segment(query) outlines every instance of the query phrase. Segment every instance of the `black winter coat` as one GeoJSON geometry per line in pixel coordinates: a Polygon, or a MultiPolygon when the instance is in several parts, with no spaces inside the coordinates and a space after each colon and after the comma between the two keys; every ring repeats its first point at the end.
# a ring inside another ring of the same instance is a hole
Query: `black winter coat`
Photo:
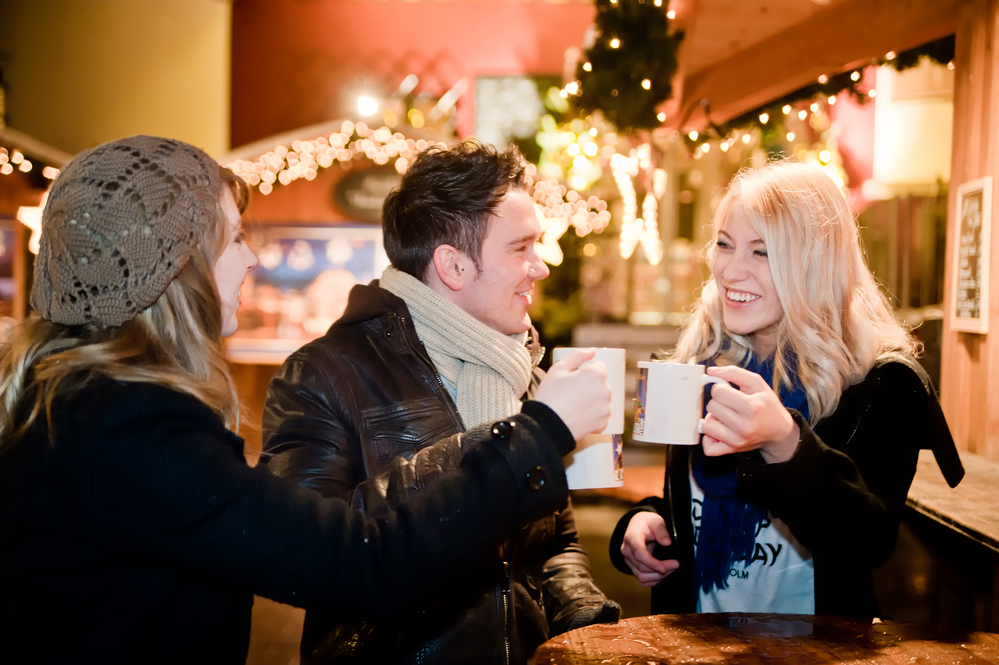
{"type": "MultiPolygon", "coordinates": [[[[358,507],[387,497],[393,503],[435,482],[439,474],[462,459],[464,424],[419,339],[405,302],[374,283],[353,288],[345,313],[324,336],[291,355],[272,380],[264,409],[264,460],[272,471],[324,495],[349,499],[358,507]],[[383,479],[355,492],[358,483],[381,475],[383,479]]],[[[322,612],[307,612],[302,644],[302,663],[522,663],[549,636],[577,626],[583,616],[616,619],[617,609],[593,584],[587,555],[579,545],[568,500],[560,509],[531,524],[490,556],[478,557],[476,569],[457,584],[439,590],[440,600],[428,595],[426,606],[402,622],[345,626],[322,612]]],[[[566,428],[559,420],[553,427],[566,428]]]]}
{"type": "MultiPolygon", "coordinates": [[[[493,437],[486,428],[472,435],[459,469],[396,510],[379,503],[368,516],[337,500],[326,500],[244,462],[242,440],[227,430],[218,416],[196,399],[160,386],[99,379],[54,400],[51,432],[43,413],[20,440],[0,439],[0,664],[243,664],[247,656],[253,594],[347,618],[393,620],[424,606],[427,596],[468,576],[474,557],[486,557],[523,524],[559,509],[568,494],[560,457],[575,445],[571,438],[553,439],[526,410],[498,429],[503,437],[493,437]],[[522,479],[528,472],[546,476],[546,484],[529,486],[522,479]]],[[[540,419],[558,419],[545,405],[532,403],[540,419]]]]}
{"type": "MultiPolygon", "coordinates": [[[[738,479],[740,496],[763,507],[786,524],[798,541],[814,556],[815,614],[877,617],[879,613],[870,574],[891,556],[897,539],[900,520],[921,448],[932,449],[949,483],[955,487],[965,473],[938,401],[926,373],[914,362],[894,357],[873,367],[864,379],[845,390],[834,413],[818,422],[812,429],[796,411],[790,410],[801,431],[797,452],[786,462],[766,465],[758,452],[739,454],[738,479]]],[[[677,559],[681,566],[652,589],[652,614],[696,612],[697,594],[692,575],[694,554],[689,471],[689,446],[668,446],[663,497],[647,497],[621,518],[610,541],[610,555],[617,569],[632,574],[619,549],[631,517],[639,511],[655,511],[664,517],[674,543],[668,547],[658,546],[654,556],[662,560],[677,559]]]]}

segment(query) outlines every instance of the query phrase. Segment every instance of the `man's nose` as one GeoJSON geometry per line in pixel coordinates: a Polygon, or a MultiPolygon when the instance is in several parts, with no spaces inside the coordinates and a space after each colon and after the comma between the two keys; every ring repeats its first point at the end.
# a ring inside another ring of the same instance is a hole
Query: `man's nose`
{"type": "Polygon", "coordinates": [[[532,262],[528,275],[535,280],[542,280],[549,276],[550,271],[546,263],[539,257],[535,254],[534,260],[532,262]]]}

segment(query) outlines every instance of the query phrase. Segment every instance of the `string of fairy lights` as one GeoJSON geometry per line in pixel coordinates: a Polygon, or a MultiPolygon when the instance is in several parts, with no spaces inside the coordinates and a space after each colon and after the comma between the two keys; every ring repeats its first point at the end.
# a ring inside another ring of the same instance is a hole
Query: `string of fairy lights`
{"type": "MultiPolygon", "coordinates": [[[[435,146],[447,149],[444,142],[408,138],[400,132],[394,132],[386,126],[371,128],[365,123],[345,120],[337,132],[311,139],[296,139],[288,146],[280,145],[253,159],[237,159],[225,165],[264,196],[271,194],[277,185],[287,185],[299,179],[310,181],[316,178],[320,170],[366,158],[379,165],[385,165],[391,162],[398,173],[403,175],[418,153],[435,146]]],[[[559,183],[559,179],[540,176],[536,167],[529,163],[526,176],[529,192],[537,203],[543,234],[541,245],[544,260],[553,265],[561,264],[563,255],[557,241],[571,227],[579,237],[602,232],[612,219],[606,202],[595,196],[585,197],[575,190],[559,183]]]]}
{"type": "Polygon", "coordinates": [[[264,195],[270,195],[276,184],[285,185],[300,179],[313,180],[321,169],[328,168],[336,164],[347,164],[362,156],[379,165],[387,165],[391,160],[397,172],[404,173],[417,154],[433,146],[447,147],[445,143],[405,137],[401,132],[394,132],[386,126],[372,129],[366,123],[347,120],[342,123],[340,130],[329,135],[306,140],[294,140],[290,146],[280,145],[252,160],[236,160],[225,165],[264,195]]]}
{"type": "MultiPolygon", "coordinates": [[[[29,159],[19,150],[15,148],[9,149],[0,145],[0,176],[12,175],[16,171],[23,173],[29,173],[34,167],[33,162],[29,159]]],[[[60,170],[50,166],[43,166],[42,171],[43,176],[49,180],[54,180],[60,170]]]]}

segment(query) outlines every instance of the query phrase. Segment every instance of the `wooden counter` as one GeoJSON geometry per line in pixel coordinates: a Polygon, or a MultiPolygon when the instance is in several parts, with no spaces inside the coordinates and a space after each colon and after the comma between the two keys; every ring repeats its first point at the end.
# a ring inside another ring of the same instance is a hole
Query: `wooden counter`
{"type": "Polygon", "coordinates": [[[950,488],[944,479],[930,451],[923,450],[920,454],[916,475],[910,488],[907,505],[916,511],[999,553],[999,462],[974,454],[962,451],[961,458],[966,471],[965,477],[956,488],[950,488]]]}
{"type": "Polygon", "coordinates": [[[556,636],[540,646],[529,662],[533,665],[684,665],[692,664],[767,665],[790,663],[797,665],[869,664],[894,665],[905,663],[999,665],[999,635],[981,632],[948,631],[933,626],[830,617],[795,615],[718,613],[712,614],[659,615],[626,619],[614,624],[593,625],[556,636]]]}

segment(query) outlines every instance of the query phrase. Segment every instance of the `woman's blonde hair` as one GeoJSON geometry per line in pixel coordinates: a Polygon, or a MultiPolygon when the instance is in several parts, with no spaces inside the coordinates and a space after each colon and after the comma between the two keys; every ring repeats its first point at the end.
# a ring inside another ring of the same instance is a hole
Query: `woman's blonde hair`
{"type": "MultiPolygon", "coordinates": [[[[844,389],[863,378],[879,358],[892,353],[914,358],[919,352],[919,343],[895,320],[891,306],[879,289],[864,259],[856,220],[833,181],[817,167],[793,162],[775,162],[736,174],[715,215],[715,234],[707,250],[709,266],[715,260],[717,235],[732,207],[739,206],[749,223],[766,245],[774,286],[785,316],[778,323],[773,387],[792,387],[794,371],[805,390],[812,424],[833,412],[844,389]],[[797,367],[788,368],[788,360],[794,358],[797,367]]],[[[720,364],[742,364],[753,349],[751,337],[728,332],[724,326],[722,296],[713,278],[704,284],[701,296],[684,326],[672,359],[683,362],[701,362],[713,358],[720,364]]]]}
{"type": "MultiPolygon", "coordinates": [[[[215,207],[210,216],[207,233],[199,237],[189,260],[152,305],[120,326],[105,328],[91,324],[74,326],[59,324],[33,313],[14,330],[0,353],[0,447],[24,434],[44,409],[51,428],[52,401],[63,390],[77,389],[94,377],[102,376],[121,381],[155,383],[191,395],[219,414],[230,429],[238,428],[239,400],[228,368],[222,336],[222,307],[213,272],[215,263],[231,240],[233,231],[221,204],[222,190],[214,197],[215,207]]],[[[231,192],[241,214],[248,203],[248,188],[240,178],[220,166],[222,185],[231,192]]]]}

